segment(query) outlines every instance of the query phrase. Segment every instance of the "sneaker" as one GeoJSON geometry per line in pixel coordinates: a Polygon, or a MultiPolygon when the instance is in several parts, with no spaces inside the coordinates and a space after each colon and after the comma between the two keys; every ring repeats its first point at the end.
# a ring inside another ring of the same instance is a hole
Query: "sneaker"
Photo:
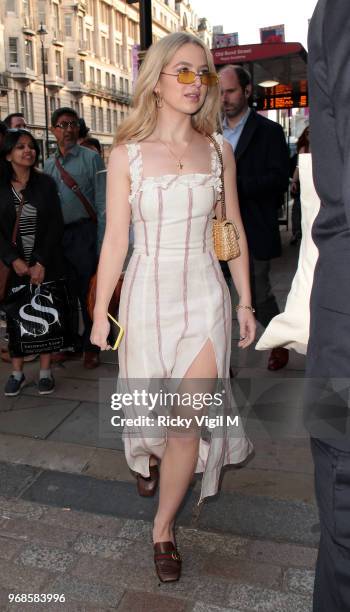
{"type": "Polygon", "coordinates": [[[20,392],[22,388],[25,384],[25,378],[24,374],[20,380],[17,379],[11,374],[5,386],[4,392],[5,396],[17,396],[20,392]]]}
{"type": "Polygon", "coordinates": [[[55,387],[55,382],[53,377],[47,377],[39,379],[38,386],[38,391],[40,395],[50,394],[54,391],[55,387]]]}

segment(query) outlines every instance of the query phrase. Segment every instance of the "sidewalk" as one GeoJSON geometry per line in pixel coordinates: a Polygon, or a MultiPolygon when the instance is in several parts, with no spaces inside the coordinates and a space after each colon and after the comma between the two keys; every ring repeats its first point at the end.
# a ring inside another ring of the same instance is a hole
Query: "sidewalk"
{"type": "MultiPolygon", "coordinates": [[[[19,398],[2,398],[0,416],[0,590],[4,610],[116,610],[139,612],[226,612],[230,611],[307,612],[311,609],[312,580],[318,537],[318,520],[313,494],[312,462],[306,436],[301,432],[294,436],[275,436],[273,428],[262,428],[258,414],[251,413],[246,424],[255,447],[255,455],[243,469],[229,468],[225,470],[220,495],[198,508],[200,478],[195,479],[180,513],[178,544],[184,558],[183,577],[178,585],[159,585],[153,569],[150,529],[156,501],[137,497],[134,477],[126,466],[120,432],[112,439],[100,439],[98,431],[98,386],[100,378],[114,378],[116,374],[115,354],[103,353],[101,367],[93,371],[84,370],[81,362],[70,362],[54,369],[58,389],[52,397],[38,397],[35,384],[38,363],[26,364],[27,385],[19,398]],[[5,605],[9,592],[53,592],[66,594],[66,603],[5,605]]],[[[290,378],[297,395],[303,378],[304,358],[292,352],[288,368],[272,374],[266,370],[267,355],[250,349],[244,353],[237,350],[235,339],[232,352],[232,364],[240,390],[246,393],[247,381],[259,381],[263,384],[276,383],[276,400],[272,419],[287,420],[299,411],[294,399],[284,397],[278,383],[290,378]]],[[[288,235],[281,231],[286,241],[284,258],[273,262],[273,288],[282,308],[295,270],[297,251],[287,243],[288,235]]],[[[9,365],[0,364],[0,386],[4,384],[9,372],[9,365]]],[[[238,335],[234,325],[233,338],[238,335]]]]}

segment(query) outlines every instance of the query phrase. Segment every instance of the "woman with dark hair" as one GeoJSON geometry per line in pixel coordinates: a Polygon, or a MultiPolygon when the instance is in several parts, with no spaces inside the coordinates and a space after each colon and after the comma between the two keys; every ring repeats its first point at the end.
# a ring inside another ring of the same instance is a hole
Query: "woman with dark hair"
{"type": "MultiPolygon", "coordinates": [[[[0,155],[0,258],[11,270],[8,292],[8,296],[13,287],[26,284],[39,285],[45,281],[59,280],[63,275],[63,259],[61,249],[63,230],[63,220],[56,185],[52,178],[38,171],[36,167],[40,151],[37,142],[26,129],[8,129],[0,155]],[[12,241],[15,224],[19,217],[16,240],[12,241]]],[[[17,396],[25,383],[23,371],[23,357],[13,345],[11,326],[9,326],[9,352],[11,357],[13,370],[5,386],[5,396],[17,396]]],[[[51,373],[51,353],[40,353],[40,372],[38,389],[40,394],[48,394],[54,390],[54,380],[51,373]]]]}

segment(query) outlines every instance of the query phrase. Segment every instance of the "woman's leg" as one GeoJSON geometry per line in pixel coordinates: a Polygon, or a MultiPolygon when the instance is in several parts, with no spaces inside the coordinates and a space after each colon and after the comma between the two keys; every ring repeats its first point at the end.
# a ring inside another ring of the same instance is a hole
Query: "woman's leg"
{"type": "Polygon", "coordinates": [[[12,367],[14,372],[22,372],[23,370],[23,364],[24,362],[23,357],[15,357],[11,359],[12,363],[12,367]]]}
{"type": "MultiPolygon", "coordinates": [[[[176,514],[191,482],[197,462],[200,436],[200,429],[194,427],[187,432],[169,428],[166,447],[160,466],[159,505],[154,521],[153,538],[154,542],[174,541],[173,526],[176,514]]],[[[189,379],[206,379],[211,380],[217,378],[217,367],[214,350],[211,341],[208,340],[188,369],[178,392],[183,394],[188,388],[195,392],[189,379]]],[[[203,390],[197,388],[197,392],[203,392],[203,390]]],[[[189,413],[187,408],[187,418],[189,413]]],[[[201,414],[198,410],[197,415],[201,414]]]]}
{"type": "Polygon", "coordinates": [[[41,355],[40,353],[40,369],[43,370],[50,370],[51,366],[51,353],[46,354],[42,353],[41,355]]]}

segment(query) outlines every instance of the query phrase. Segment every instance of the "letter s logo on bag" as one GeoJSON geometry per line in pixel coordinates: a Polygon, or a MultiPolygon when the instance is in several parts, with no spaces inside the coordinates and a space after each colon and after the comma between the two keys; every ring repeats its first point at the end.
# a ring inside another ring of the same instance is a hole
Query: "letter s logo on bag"
{"type": "Polygon", "coordinates": [[[51,308],[48,306],[44,306],[36,302],[37,297],[46,298],[52,305],[53,299],[51,294],[46,295],[42,295],[35,293],[30,303],[20,307],[19,314],[22,320],[30,322],[42,326],[42,332],[35,328],[34,332],[30,329],[26,329],[21,320],[20,327],[21,337],[25,334],[27,334],[35,337],[44,335],[48,332],[50,325],[60,321],[59,320],[58,312],[55,308],[51,308]],[[53,316],[53,320],[49,321],[42,317],[27,314],[25,310],[29,305],[36,311],[53,316]]]}

